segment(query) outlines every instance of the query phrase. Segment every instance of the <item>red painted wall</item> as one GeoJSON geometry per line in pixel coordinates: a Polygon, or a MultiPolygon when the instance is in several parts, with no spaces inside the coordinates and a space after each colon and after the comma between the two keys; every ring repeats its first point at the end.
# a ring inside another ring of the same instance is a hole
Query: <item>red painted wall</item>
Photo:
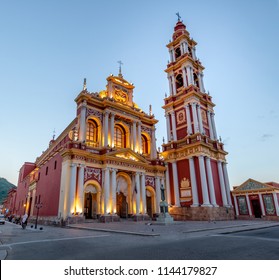
{"type": "Polygon", "coordinates": [[[33,163],[24,163],[20,170],[18,181],[17,192],[14,210],[16,210],[14,214],[22,216],[25,212],[25,209],[24,204],[26,204],[27,200],[29,185],[29,173],[33,171],[35,168],[35,164],[33,163]]]}
{"type": "MultiPolygon", "coordinates": [[[[39,198],[43,206],[40,210],[39,214],[43,216],[54,216],[58,215],[59,200],[60,190],[61,175],[62,163],[62,157],[58,154],[47,162],[39,169],[40,175],[39,179],[37,183],[37,188],[36,193],[35,202],[39,203],[39,198]],[[47,175],[46,172],[47,167],[48,169],[47,175]],[[55,160],[56,162],[56,170],[55,167],[55,160]]],[[[33,213],[36,214],[37,209],[34,209],[33,213]]]]}
{"type": "Polygon", "coordinates": [[[186,127],[184,127],[180,129],[177,129],[177,140],[179,140],[185,138],[187,134],[186,131],[186,127]]]}
{"type": "Polygon", "coordinates": [[[216,202],[219,206],[223,206],[221,191],[220,186],[219,178],[218,174],[218,170],[217,161],[213,160],[211,160],[212,173],[214,186],[215,194],[216,198],[216,202]]]}
{"type": "MultiPolygon", "coordinates": [[[[190,176],[189,161],[188,159],[184,159],[184,160],[177,161],[178,178],[179,186],[179,190],[180,188],[180,184],[184,177],[185,178],[191,180],[190,176]]],[[[186,206],[188,206],[192,205],[192,201],[190,201],[186,203],[185,202],[186,206]]]]}

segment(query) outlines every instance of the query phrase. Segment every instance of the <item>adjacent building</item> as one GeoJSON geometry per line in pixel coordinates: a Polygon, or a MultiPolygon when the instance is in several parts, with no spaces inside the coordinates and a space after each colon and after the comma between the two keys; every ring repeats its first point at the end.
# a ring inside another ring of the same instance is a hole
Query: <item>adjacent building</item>
{"type": "Polygon", "coordinates": [[[241,219],[262,218],[268,220],[279,220],[279,184],[274,182],[262,183],[252,179],[249,179],[243,183],[239,186],[235,186],[232,191],[232,195],[235,207],[235,211],[237,219],[241,219]]]}

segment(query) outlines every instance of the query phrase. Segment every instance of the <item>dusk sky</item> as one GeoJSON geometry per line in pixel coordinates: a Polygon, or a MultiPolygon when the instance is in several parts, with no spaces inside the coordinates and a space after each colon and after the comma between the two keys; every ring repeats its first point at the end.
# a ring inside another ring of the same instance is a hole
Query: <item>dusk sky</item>
{"type": "Polygon", "coordinates": [[[227,152],[228,169],[231,186],[238,185],[250,178],[263,182],[274,181],[279,183],[279,66],[279,0],[209,0],[191,1],[185,0],[137,1],[119,0],[115,1],[71,0],[24,1],[18,0],[0,1],[0,132],[0,176],[17,185],[18,171],[24,162],[34,162],[48,146],[55,128],[56,138],[76,116],[75,98],[82,89],[83,78],[87,78],[88,91],[96,92],[105,89],[107,77],[111,74],[118,75],[118,60],[123,62],[122,71],[124,78],[135,85],[134,100],[146,113],[152,103],[153,112],[159,121],[156,132],[158,146],[162,145],[162,138],[166,136],[166,125],[162,106],[165,93],[170,94],[165,68],[170,57],[166,45],[171,38],[177,19],[176,13],[179,12],[190,35],[197,42],[196,53],[204,67],[204,83],[215,104],[215,118],[218,135],[222,137],[227,152]]]}

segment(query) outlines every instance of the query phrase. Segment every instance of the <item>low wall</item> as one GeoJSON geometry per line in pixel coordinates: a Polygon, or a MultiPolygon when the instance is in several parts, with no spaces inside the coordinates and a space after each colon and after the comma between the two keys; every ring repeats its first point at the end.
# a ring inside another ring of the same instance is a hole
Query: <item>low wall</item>
{"type": "Polygon", "coordinates": [[[235,218],[234,208],[218,207],[170,207],[169,210],[170,215],[174,218],[175,221],[198,220],[196,221],[208,221],[229,220],[234,220],[235,218]]]}

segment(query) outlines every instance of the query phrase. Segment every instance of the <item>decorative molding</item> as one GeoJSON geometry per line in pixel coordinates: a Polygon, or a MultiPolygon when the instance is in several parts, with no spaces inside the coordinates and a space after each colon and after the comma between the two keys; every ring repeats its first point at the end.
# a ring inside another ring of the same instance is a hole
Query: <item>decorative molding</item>
{"type": "Polygon", "coordinates": [[[84,171],[84,180],[85,182],[90,179],[94,179],[98,181],[100,184],[101,182],[101,169],[98,168],[86,167],[84,171]]]}
{"type": "Polygon", "coordinates": [[[103,119],[103,115],[102,112],[98,111],[93,109],[87,108],[86,117],[87,118],[90,116],[95,116],[99,118],[101,120],[103,119]]]}

